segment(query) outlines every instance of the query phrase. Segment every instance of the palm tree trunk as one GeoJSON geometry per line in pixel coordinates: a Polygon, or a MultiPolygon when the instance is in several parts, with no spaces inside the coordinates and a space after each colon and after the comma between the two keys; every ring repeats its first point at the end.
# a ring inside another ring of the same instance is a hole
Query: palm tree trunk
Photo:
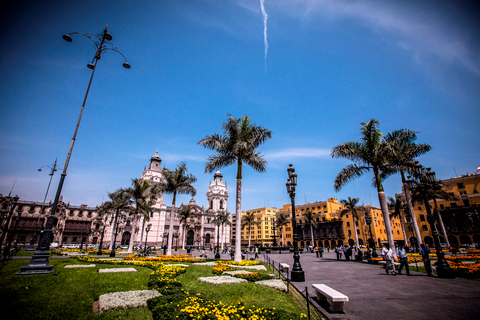
{"type": "Polygon", "coordinates": [[[404,238],[405,246],[408,246],[408,241],[404,227],[402,216],[401,214],[399,218],[400,219],[400,223],[402,230],[402,231],[404,238]]]}
{"type": "MultiPolygon", "coordinates": [[[[237,262],[242,262],[241,247],[241,188],[242,184],[241,175],[241,170],[240,173],[240,179],[238,175],[238,170],[237,168],[237,172],[236,199],[236,221],[235,248],[235,254],[234,261],[237,262]]],[[[241,169],[241,164],[239,167],[240,171],[241,169]]]]}
{"type": "Polygon", "coordinates": [[[439,225],[442,232],[444,236],[446,242],[447,248],[450,248],[450,244],[448,238],[443,221],[441,214],[438,210],[436,199],[434,199],[434,201],[435,207],[434,212],[437,213],[439,225]]]}
{"type": "Polygon", "coordinates": [[[141,247],[142,243],[143,235],[144,231],[145,221],[145,217],[144,217],[142,225],[141,235],[140,238],[140,242],[139,244],[141,247]]]}
{"type": "Polygon", "coordinates": [[[132,230],[129,242],[128,250],[127,253],[133,253],[133,249],[135,234],[135,232],[137,224],[137,215],[134,215],[133,217],[133,221],[132,230]]]}
{"type": "Polygon", "coordinates": [[[408,186],[405,179],[404,172],[402,171],[401,173],[402,183],[408,210],[413,226],[417,240],[417,246],[419,246],[423,243],[419,229],[414,211],[412,202],[408,186]]]}
{"type": "Polygon", "coordinates": [[[185,250],[185,237],[186,229],[186,225],[184,224],[182,229],[183,229],[182,244],[182,250],[185,250]]]}
{"type": "Polygon", "coordinates": [[[249,224],[248,228],[249,236],[248,246],[250,249],[251,243],[251,225],[249,224]]]}
{"type": "Polygon", "coordinates": [[[311,233],[312,242],[312,246],[316,247],[314,246],[316,246],[315,244],[313,230],[313,225],[310,225],[311,233]]]}
{"type": "Polygon", "coordinates": [[[358,242],[358,237],[355,220],[355,215],[354,217],[352,212],[353,227],[355,235],[355,239],[356,243],[355,244],[357,247],[357,249],[359,245],[358,242]]]}
{"type": "Polygon", "coordinates": [[[386,196],[381,181],[380,176],[378,172],[378,169],[374,167],[374,172],[376,180],[376,184],[378,192],[378,195],[380,206],[384,220],[385,225],[385,229],[387,237],[388,243],[394,254],[394,257],[397,258],[393,236],[390,217],[389,216],[388,205],[386,196]]]}
{"type": "Polygon", "coordinates": [[[176,196],[176,192],[174,192],[173,195],[172,206],[170,216],[169,230],[168,235],[167,246],[167,250],[166,255],[172,255],[172,251],[173,235],[173,229],[174,231],[173,224],[173,219],[175,210],[176,196]]]}

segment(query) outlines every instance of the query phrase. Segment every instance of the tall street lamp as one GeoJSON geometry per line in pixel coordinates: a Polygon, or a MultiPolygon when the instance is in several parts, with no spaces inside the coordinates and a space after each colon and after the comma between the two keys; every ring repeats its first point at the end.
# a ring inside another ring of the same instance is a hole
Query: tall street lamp
{"type": "Polygon", "coordinates": [[[42,206],[41,207],[35,228],[34,233],[31,239],[28,247],[25,251],[35,251],[35,250],[34,246],[37,241],[37,229],[40,222],[41,216],[44,212],[45,205],[46,199],[48,195],[49,190],[54,173],[57,171],[57,159],[56,159],[52,167],[48,166],[44,166],[38,169],[38,171],[42,171],[42,168],[47,167],[51,169],[49,182],[47,189],[42,206]]]}
{"type": "Polygon", "coordinates": [[[124,55],[110,43],[112,37],[106,27],[103,32],[96,35],[84,34],[79,32],[75,32],[63,35],[62,38],[69,43],[73,41],[71,35],[76,34],[82,35],[90,39],[94,44],[94,46],[97,50],[93,58],[92,62],[86,66],[92,71],[78,119],[67,156],[54,201],[52,205],[51,212],[47,219],[46,223],[37,248],[29,264],[20,268],[22,270],[16,273],[20,275],[37,274],[53,273],[53,266],[48,263],[49,252],[50,244],[53,239],[53,227],[56,223],[55,215],[62,190],[72,152],[88,95],[98,60],[101,59],[101,55],[109,50],[119,53],[125,60],[123,67],[130,70],[130,65],[124,55]]]}
{"type": "Polygon", "coordinates": [[[432,235],[434,239],[437,258],[437,274],[439,278],[455,278],[454,270],[449,266],[445,258],[442,250],[434,216],[433,215],[428,201],[427,194],[430,187],[430,184],[436,182],[435,172],[430,170],[432,168],[426,168],[417,162],[414,168],[414,179],[410,176],[406,182],[411,191],[416,185],[422,196],[427,214],[427,219],[430,225],[432,231],[432,235]]]}
{"type": "Polygon", "coordinates": [[[293,240],[294,250],[294,262],[293,267],[291,273],[291,281],[296,282],[305,282],[305,276],[301,266],[298,248],[298,240],[297,227],[295,213],[295,191],[297,183],[297,174],[296,174],[292,164],[289,164],[289,168],[287,169],[288,177],[286,185],[287,191],[291,199],[292,215],[293,240]]]}
{"type": "Polygon", "coordinates": [[[215,225],[217,226],[217,238],[215,259],[220,259],[219,246],[219,237],[220,221],[220,217],[217,215],[214,220],[215,225]]]}

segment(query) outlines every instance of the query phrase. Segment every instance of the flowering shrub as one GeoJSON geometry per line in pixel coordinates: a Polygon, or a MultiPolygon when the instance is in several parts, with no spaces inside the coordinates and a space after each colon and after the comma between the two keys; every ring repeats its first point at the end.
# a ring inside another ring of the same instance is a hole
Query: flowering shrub
{"type": "MultiPolygon", "coordinates": [[[[220,302],[205,299],[200,293],[189,292],[183,289],[181,283],[175,278],[179,275],[186,272],[186,268],[179,266],[166,265],[161,261],[149,259],[133,260],[101,260],[87,256],[81,256],[76,258],[83,262],[100,264],[127,265],[140,266],[149,268],[153,270],[148,281],[148,287],[158,291],[163,295],[147,300],[147,305],[153,315],[153,319],[157,320],[196,319],[243,319],[248,320],[259,319],[286,320],[290,319],[297,320],[308,317],[303,313],[299,315],[280,310],[273,308],[262,308],[253,306],[247,309],[242,303],[235,305],[226,305],[220,302]]],[[[260,263],[255,261],[246,261],[245,265],[255,265],[260,263]]]]}
{"type": "Polygon", "coordinates": [[[203,259],[199,259],[194,257],[195,256],[187,255],[157,255],[154,257],[137,257],[134,255],[128,255],[123,259],[127,260],[148,261],[160,261],[181,262],[204,262],[207,260],[203,259]]]}
{"type": "Polygon", "coordinates": [[[454,269],[456,276],[466,278],[472,279],[476,278],[480,278],[480,263],[468,264],[462,262],[458,263],[449,262],[449,265],[454,269]]]}
{"type": "Polygon", "coordinates": [[[235,269],[227,265],[222,263],[218,263],[217,265],[213,267],[213,271],[212,269],[213,274],[217,275],[221,275],[226,271],[231,271],[235,269]]]}
{"type": "Polygon", "coordinates": [[[277,310],[274,308],[263,308],[252,306],[252,308],[247,308],[241,303],[234,305],[226,305],[221,302],[207,300],[200,294],[188,296],[184,299],[177,301],[162,297],[158,297],[147,301],[154,319],[244,319],[264,319],[281,320],[294,319],[294,320],[307,318],[305,314],[298,315],[289,313],[282,310],[277,310]],[[160,306],[164,306],[162,309],[160,306]]]}
{"type": "Polygon", "coordinates": [[[270,280],[272,277],[270,275],[262,273],[252,272],[250,273],[239,273],[233,274],[233,276],[239,278],[247,280],[251,282],[254,282],[264,280],[270,280]]]}
{"type": "Polygon", "coordinates": [[[252,260],[242,260],[241,262],[237,262],[233,261],[229,260],[231,261],[223,261],[224,264],[232,265],[243,266],[249,266],[258,265],[262,263],[260,261],[252,260]]]}

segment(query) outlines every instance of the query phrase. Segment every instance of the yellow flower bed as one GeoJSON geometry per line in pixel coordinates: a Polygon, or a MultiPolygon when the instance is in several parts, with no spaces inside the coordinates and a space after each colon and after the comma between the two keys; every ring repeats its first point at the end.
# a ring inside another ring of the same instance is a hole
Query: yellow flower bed
{"type": "MultiPolygon", "coordinates": [[[[201,294],[197,294],[196,296],[190,296],[177,304],[177,310],[181,313],[187,314],[191,319],[216,319],[220,320],[239,319],[249,319],[253,320],[268,319],[278,319],[277,309],[273,308],[269,309],[252,306],[251,308],[247,308],[240,303],[236,305],[225,305],[221,302],[209,301],[202,298],[201,294]]],[[[307,318],[305,314],[301,313],[299,317],[300,319],[307,318]]]]}
{"type": "Polygon", "coordinates": [[[222,273],[226,271],[230,271],[234,270],[234,268],[222,263],[218,263],[217,265],[213,267],[213,271],[212,269],[213,274],[219,275],[224,274],[222,273]]]}
{"type": "Polygon", "coordinates": [[[126,260],[147,261],[160,261],[181,262],[204,262],[207,260],[203,259],[199,259],[194,257],[195,256],[187,255],[157,255],[154,257],[137,257],[134,255],[128,255],[123,258],[126,260]]]}
{"type": "Polygon", "coordinates": [[[230,261],[222,261],[222,263],[231,265],[244,266],[249,266],[258,265],[262,263],[260,261],[252,260],[243,260],[240,262],[236,262],[232,260],[228,260],[230,261]]]}

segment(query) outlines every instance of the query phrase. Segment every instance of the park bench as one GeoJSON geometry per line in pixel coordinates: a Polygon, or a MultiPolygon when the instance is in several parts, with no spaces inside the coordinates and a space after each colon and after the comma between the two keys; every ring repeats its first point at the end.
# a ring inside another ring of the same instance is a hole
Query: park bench
{"type": "Polygon", "coordinates": [[[280,263],[279,268],[280,272],[289,272],[287,271],[291,268],[290,267],[288,264],[284,263],[280,263]]]}
{"type": "Polygon", "coordinates": [[[343,312],[343,307],[346,301],[349,301],[349,298],[345,295],[328,286],[324,284],[311,284],[314,289],[318,300],[321,301],[327,300],[329,304],[330,308],[330,312],[343,312]]]}

